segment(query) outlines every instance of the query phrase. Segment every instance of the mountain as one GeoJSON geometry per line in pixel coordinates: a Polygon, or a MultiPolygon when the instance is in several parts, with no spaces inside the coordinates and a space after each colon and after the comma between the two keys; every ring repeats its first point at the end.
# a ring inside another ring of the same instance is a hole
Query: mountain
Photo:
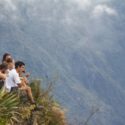
{"type": "Polygon", "coordinates": [[[23,60],[26,64],[27,70],[32,73],[32,77],[43,78],[47,78],[50,80],[56,77],[57,78],[54,91],[54,96],[67,110],[67,116],[71,125],[82,125],[94,110],[99,109],[89,120],[90,125],[125,125],[125,111],[124,107],[125,103],[125,57],[124,59],[125,51],[125,35],[124,37],[125,29],[125,17],[124,13],[125,7],[125,0],[101,0],[103,1],[95,0],[96,1],[88,0],[48,0],[0,0],[0,57],[6,52],[11,53],[16,60],[23,60]]]}

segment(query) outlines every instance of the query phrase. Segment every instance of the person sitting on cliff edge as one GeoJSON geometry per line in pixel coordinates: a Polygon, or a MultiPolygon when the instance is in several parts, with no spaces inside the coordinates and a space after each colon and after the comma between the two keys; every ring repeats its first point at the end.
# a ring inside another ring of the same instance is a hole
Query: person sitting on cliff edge
{"type": "Polygon", "coordinates": [[[25,85],[24,81],[20,79],[19,74],[22,74],[20,73],[24,72],[25,68],[25,66],[24,62],[20,61],[15,62],[15,68],[13,68],[14,66],[13,61],[14,60],[11,59],[7,60],[7,61],[9,72],[8,77],[6,79],[6,88],[12,92],[19,89],[24,90],[25,90],[32,104],[35,104],[34,98],[33,97],[31,88],[29,86],[25,86],[25,85]]]}

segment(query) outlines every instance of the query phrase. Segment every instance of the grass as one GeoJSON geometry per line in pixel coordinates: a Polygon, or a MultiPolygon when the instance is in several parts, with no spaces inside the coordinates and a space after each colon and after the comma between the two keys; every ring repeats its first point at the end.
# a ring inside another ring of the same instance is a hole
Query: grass
{"type": "Polygon", "coordinates": [[[32,80],[30,84],[30,85],[32,89],[33,95],[36,102],[37,103],[37,107],[36,106],[36,105],[31,105],[25,93],[21,91],[20,91],[16,93],[6,93],[2,90],[0,90],[0,125],[64,125],[68,124],[66,122],[65,113],[64,111],[58,103],[54,100],[52,94],[51,96],[52,84],[49,84],[47,89],[46,90],[42,88],[41,87],[41,82],[38,80],[32,80]],[[39,109],[37,109],[37,108],[38,107],[43,107],[39,109]]]}

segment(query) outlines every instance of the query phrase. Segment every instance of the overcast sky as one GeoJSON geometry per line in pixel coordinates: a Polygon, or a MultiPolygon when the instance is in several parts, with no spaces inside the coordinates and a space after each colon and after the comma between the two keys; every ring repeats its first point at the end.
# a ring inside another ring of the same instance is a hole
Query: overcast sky
{"type": "MultiPolygon", "coordinates": [[[[9,25],[23,26],[23,24],[34,26],[32,30],[33,32],[35,25],[39,32],[43,31],[43,27],[39,28],[42,24],[47,24],[51,34],[55,28],[60,34],[64,34],[65,31],[66,33],[71,35],[69,35],[65,36],[64,40],[61,41],[61,44],[65,44],[68,48],[69,47],[75,51],[80,52],[87,52],[91,54],[89,55],[95,54],[102,62],[107,63],[107,60],[105,59],[105,55],[112,53],[118,53],[125,50],[121,44],[124,40],[124,34],[125,30],[123,28],[125,25],[125,17],[124,13],[122,13],[124,10],[125,4],[124,6],[125,1],[123,0],[118,0],[120,1],[114,0],[17,0],[0,0],[0,23],[2,24],[6,23],[9,25]],[[62,27],[64,29],[60,30],[59,31],[58,27],[62,27]]],[[[86,56],[85,53],[84,56],[86,56]]]]}

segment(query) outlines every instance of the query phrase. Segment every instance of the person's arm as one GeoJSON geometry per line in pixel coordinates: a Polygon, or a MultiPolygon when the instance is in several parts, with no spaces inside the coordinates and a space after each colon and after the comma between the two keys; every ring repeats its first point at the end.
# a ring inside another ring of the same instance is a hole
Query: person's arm
{"type": "Polygon", "coordinates": [[[6,74],[4,74],[0,72],[0,78],[4,80],[6,79],[6,74]]]}
{"type": "Polygon", "coordinates": [[[21,83],[22,86],[26,86],[27,83],[28,85],[28,81],[26,77],[20,77],[21,83]]]}
{"type": "Polygon", "coordinates": [[[23,82],[24,80],[25,84],[28,84],[29,82],[27,78],[25,77],[23,77],[23,82]]]}
{"type": "Polygon", "coordinates": [[[30,76],[30,73],[26,73],[25,76],[27,78],[31,77],[30,76]]]}

